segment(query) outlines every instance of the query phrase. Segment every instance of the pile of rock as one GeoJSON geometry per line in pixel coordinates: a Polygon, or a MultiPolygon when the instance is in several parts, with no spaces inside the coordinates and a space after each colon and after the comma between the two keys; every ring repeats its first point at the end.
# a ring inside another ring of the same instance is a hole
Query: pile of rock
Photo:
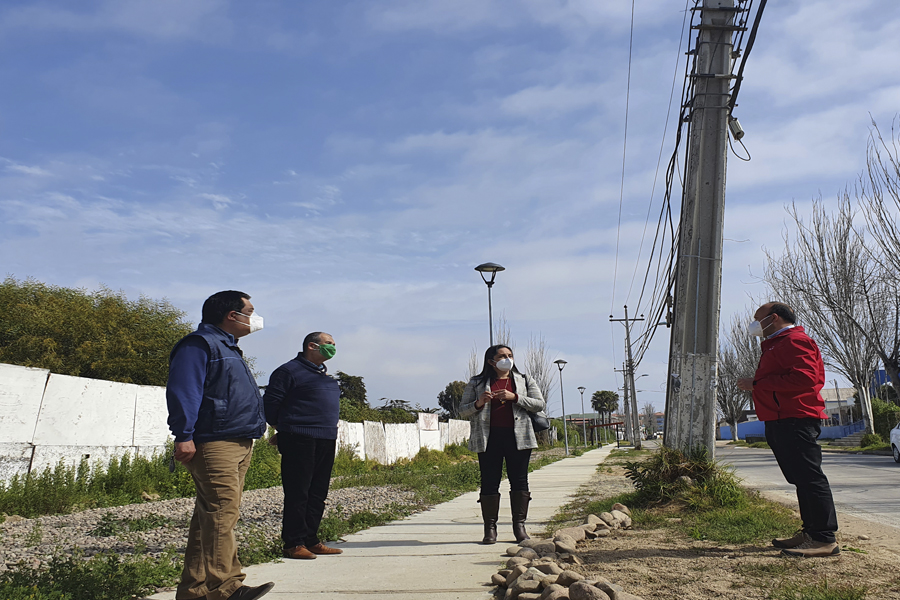
{"type": "Polygon", "coordinates": [[[565,567],[583,564],[577,553],[577,544],[581,541],[609,536],[612,529],[630,529],[632,524],[629,508],[617,503],[610,512],[587,516],[582,526],[560,529],[551,540],[530,539],[507,549],[508,560],[504,569],[492,576],[492,584],[498,586],[497,596],[505,600],[642,600],[637,596],[627,593],[619,586],[602,577],[587,579],[582,575],[565,567]]]}

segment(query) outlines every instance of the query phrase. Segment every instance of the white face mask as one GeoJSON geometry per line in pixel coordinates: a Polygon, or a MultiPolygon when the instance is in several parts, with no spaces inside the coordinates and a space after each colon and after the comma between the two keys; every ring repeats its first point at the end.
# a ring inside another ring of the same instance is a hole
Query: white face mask
{"type": "MultiPolygon", "coordinates": [[[[764,329],[760,321],[755,320],[751,322],[748,328],[748,332],[753,336],[760,337],[765,337],[764,329]]],[[[762,319],[765,320],[768,316],[762,319]]],[[[774,315],[769,315],[770,316],[774,315]]]]}
{"type": "Polygon", "coordinates": [[[505,372],[510,371],[512,368],[514,363],[512,358],[504,358],[495,362],[495,367],[499,370],[505,372]]]}
{"type": "Polygon", "coordinates": [[[237,314],[248,317],[249,321],[249,324],[243,323],[241,324],[247,325],[250,329],[250,334],[260,330],[264,328],[264,318],[257,313],[250,315],[244,315],[242,312],[237,314]]]}

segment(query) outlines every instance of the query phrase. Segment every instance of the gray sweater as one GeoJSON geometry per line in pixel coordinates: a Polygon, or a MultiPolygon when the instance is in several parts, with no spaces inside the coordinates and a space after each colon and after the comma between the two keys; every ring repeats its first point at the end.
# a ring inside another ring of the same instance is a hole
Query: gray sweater
{"type": "MultiPolygon", "coordinates": [[[[532,378],[513,371],[512,375],[519,401],[512,403],[514,422],[514,431],[517,449],[521,450],[538,447],[529,412],[540,412],[545,409],[546,404],[536,383],[532,378]]],[[[464,391],[459,410],[459,416],[470,420],[471,430],[468,446],[473,452],[480,453],[486,451],[490,430],[490,411],[488,407],[477,408],[474,403],[490,385],[489,381],[478,383],[475,377],[468,382],[464,391]]]]}

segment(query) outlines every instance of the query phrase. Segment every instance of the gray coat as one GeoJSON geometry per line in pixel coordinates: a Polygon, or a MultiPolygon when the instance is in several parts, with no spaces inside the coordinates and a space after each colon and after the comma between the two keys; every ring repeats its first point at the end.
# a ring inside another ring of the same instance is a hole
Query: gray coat
{"type": "MultiPolygon", "coordinates": [[[[538,447],[529,412],[539,412],[544,410],[546,405],[539,388],[532,378],[512,371],[518,401],[512,403],[516,444],[519,450],[538,447]]],[[[489,386],[489,382],[477,383],[474,377],[466,386],[459,408],[459,416],[470,420],[471,429],[468,446],[473,452],[480,453],[486,451],[490,430],[490,408],[486,406],[479,410],[475,405],[476,401],[489,386]]]]}

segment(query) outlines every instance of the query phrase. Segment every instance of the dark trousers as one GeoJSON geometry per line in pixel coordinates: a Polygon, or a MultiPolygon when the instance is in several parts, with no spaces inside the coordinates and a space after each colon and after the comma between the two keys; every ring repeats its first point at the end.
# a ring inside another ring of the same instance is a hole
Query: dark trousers
{"type": "Polygon", "coordinates": [[[284,492],[284,502],[282,536],[285,550],[302,545],[309,548],[320,542],[317,534],[324,512],[335,455],[336,440],[320,439],[302,435],[279,432],[277,437],[282,469],[281,473],[284,492]]]}
{"type": "Polygon", "coordinates": [[[804,531],[815,540],[833,544],[838,526],[835,508],[829,483],[821,467],[822,459],[822,451],[816,441],[821,431],[820,420],[813,418],[791,418],[765,422],[765,432],[767,441],[787,482],[796,486],[798,502],[804,531]]]}
{"type": "Polygon", "coordinates": [[[513,428],[491,428],[486,450],[478,454],[481,479],[481,495],[498,495],[504,458],[506,462],[507,474],[512,491],[528,491],[528,467],[532,449],[518,450],[513,428]]]}

